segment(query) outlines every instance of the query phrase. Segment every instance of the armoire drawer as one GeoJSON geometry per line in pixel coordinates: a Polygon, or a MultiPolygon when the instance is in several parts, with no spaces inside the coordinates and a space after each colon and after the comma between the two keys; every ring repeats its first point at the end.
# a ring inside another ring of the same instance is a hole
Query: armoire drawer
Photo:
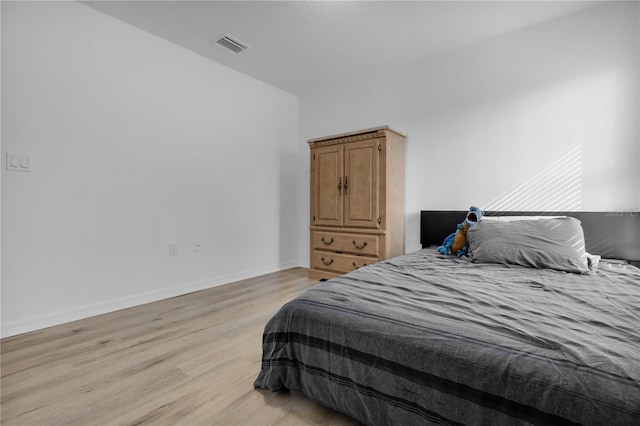
{"type": "Polygon", "coordinates": [[[338,273],[346,273],[367,265],[372,264],[380,260],[376,257],[357,256],[347,254],[330,252],[318,250],[314,250],[312,257],[312,268],[317,269],[322,269],[338,273]]]}
{"type": "Polygon", "coordinates": [[[314,249],[326,250],[367,255],[375,256],[379,256],[379,238],[377,235],[355,234],[350,234],[330,232],[313,231],[313,245],[314,249]]]}

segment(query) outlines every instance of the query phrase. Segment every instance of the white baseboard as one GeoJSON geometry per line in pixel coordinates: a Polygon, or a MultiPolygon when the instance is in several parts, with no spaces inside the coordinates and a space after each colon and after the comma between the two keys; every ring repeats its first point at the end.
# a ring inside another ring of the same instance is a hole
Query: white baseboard
{"type": "Polygon", "coordinates": [[[264,267],[223,276],[186,283],[171,287],[132,295],[101,302],[89,304],[68,309],[13,321],[9,321],[2,323],[0,331],[0,338],[9,337],[86,318],[161,300],[242,280],[294,267],[305,267],[305,261],[291,261],[269,267],[264,267]]]}

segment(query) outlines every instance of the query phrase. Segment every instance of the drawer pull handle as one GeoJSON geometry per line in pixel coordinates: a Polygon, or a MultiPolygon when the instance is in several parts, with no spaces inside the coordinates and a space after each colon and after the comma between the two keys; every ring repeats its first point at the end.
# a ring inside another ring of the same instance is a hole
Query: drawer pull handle
{"type": "Polygon", "coordinates": [[[334,261],[332,258],[329,262],[325,261],[325,259],[323,256],[321,259],[324,264],[324,265],[328,266],[332,264],[334,261]]]}
{"type": "MultiPolygon", "coordinates": [[[[354,269],[358,269],[359,268],[354,261],[353,263],[352,261],[352,264],[354,268],[354,269]]],[[[362,267],[367,266],[367,264],[363,264],[362,267]]]]}
{"type": "Polygon", "coordinates": [[[332,237],[331,240],[327,242],[323,236],[321,239],[321,241],[326,245],[331,245],[334,241],[334,240],[332,237]]]}
{"type": "Polygon", "coordinates": [[[351,242],[353,244],[355,248],[360,249],[362,249],[366,247],[367,246],[367,242],[365,240],[362,245],[358,245],[355,240],[351,242]]]}
{"type": "Polygon", "coordinates": [[[341,195],[342,185],[342,177],[339,178],[338,187],[339,195],[341,195]]]}

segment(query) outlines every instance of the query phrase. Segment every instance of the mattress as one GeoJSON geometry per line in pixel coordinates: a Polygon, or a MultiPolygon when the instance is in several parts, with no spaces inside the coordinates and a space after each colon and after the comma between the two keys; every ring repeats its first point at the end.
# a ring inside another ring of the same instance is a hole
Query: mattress
{"type": "Polygon", "coordinates": [[[428,248],[369,266],[318,285],[288,303],[265,325],[262,366],[254,386],[259,389],[300,391],[312,399],[368,425],[482,424],[491,425],[537,424],[640,425],[640,269],[628,265],[603,261],[591,274],[578,274],[510,265],[477,264],[428,248]]]}

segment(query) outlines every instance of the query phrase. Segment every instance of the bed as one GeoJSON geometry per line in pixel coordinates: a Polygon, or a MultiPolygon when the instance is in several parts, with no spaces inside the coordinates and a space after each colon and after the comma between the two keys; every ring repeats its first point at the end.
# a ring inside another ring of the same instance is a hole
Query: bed
{"type": "Polygon", "coordinates": [[[262,365],[254,387],[272,391],[297,390],[312,399],[368,425],[549,425],[640,425],[640,269],[634,266],[640,259],[640,216],[636,213],[572,213],[494,212],[469,230],[470,254],[465,258],[439,254],[435,248],[465,215],[463,211],[422,211],[421,216],[421,250],[371,265],[317,285],[285,305],[264,327],[262,365]],[[563,258],[543,235],[562,236],[561,252],[569,247],[578,254],[581,270],[568,272],[558,259],[563,258]],[[518,249],[501,252],[503,231],[512,237],[520,232],[518,249]],[[544,251],[533,256],[528,248],[532,241],[544,251]],[[573,238],[577,223],[582,241],[573,238]],[[519,221],[501,220],[506,216],[516,216],[519,221]],[[523,252],[508,260],[512,252],[523,252]],[[489,260],[479,257],[488,251],[489,260]],[[564,239],[565,228],[572,234],[564,239]]]}

